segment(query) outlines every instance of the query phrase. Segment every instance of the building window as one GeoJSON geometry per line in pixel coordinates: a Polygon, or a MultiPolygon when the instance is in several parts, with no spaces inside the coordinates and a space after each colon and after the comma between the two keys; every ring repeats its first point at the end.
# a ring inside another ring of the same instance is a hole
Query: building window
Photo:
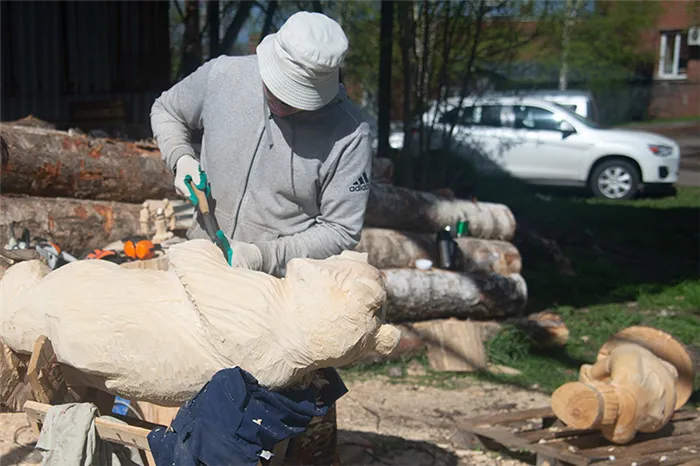
{"type": "Polygon", "coordinates": [[[686,34],[681,31],[671,31],[669,32],[662,32],[660,38],[660,44],[658,68],[658,77],[669,79],[683,79],[687,77],[687,66],[689,53],[686,34]]]}

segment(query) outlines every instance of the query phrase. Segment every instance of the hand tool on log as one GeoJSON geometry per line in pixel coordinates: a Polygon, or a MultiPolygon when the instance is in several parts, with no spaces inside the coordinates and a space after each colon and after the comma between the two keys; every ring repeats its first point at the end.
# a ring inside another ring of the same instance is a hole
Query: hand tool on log
{"type": "Polygon", "coordinates": [[[204,224],[204,228],[212,241],[221,249],[223,254],[229,265],[231,265],[232,255],[232,250],[229,242],[222,230],[220,228],[217,220],[213,213],[210,209],[209,202],[211,195],[211,191],[206,174],[201,168],[199,169],[200,179],[199,184],[195,184],[190,175],[186,175],[184,181],[190,193],[189,199],[198,210],[202,216],[204,224]]]}

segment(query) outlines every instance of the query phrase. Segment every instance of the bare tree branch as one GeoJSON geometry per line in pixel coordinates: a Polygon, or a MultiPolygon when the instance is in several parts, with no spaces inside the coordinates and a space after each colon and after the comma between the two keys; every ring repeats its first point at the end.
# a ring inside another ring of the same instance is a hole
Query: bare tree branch
{"type": "Polygon", "coordinates": [[[264,37],[269,34],[273,23],[274,16],[278,8],[278,0],[271,0],[268,5],[264,22],[259,42],[261,42],[264,37]]]}
{"type": "Polygon", "coordinates": [[[183,11],[180,6],[178,1],[177,0],[173,0],[172,2],[175,7],[177,12],[179,16],[181,21],[184,21],[185,17],[183,11]]]}
{"type": "Polygon", "coordinates": [[[231,23],[228,27],[221,41],[220,48],[221,53],[224,54],[230,53],[240,31],[249,17],[252,8],[255,2],[251,1],[241,1],[234,17],[231,23]]]}

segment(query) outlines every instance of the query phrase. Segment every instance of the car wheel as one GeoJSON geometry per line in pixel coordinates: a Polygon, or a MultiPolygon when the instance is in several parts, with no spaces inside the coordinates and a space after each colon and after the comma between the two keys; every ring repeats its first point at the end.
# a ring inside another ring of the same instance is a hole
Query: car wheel
{"type": "Polygon", "coordinates": [[[639,190],[640,180],[640,175],[636,167],[632,164],[626,161],[613,159],[602,163],[595,169],[591,177],[590,184],[590,188],[595,196],[601,198],[615,200],[625,200],[634,198],[639,190]]]}

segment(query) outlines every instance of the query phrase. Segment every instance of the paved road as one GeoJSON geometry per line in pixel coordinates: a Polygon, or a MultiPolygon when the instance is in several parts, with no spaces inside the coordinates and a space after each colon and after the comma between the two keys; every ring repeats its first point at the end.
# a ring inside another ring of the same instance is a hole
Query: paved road
{"type": "Polygon", "coordinates": [[[678,185],[682,186],[696,186],[700,187],[700,133],[676,138],[681,148],[681,162],[678,185]]]}
{"type": "Polygon", "coordinates": [[[662,126],[661,124],[635,125],[633,129],[638,129],[662,134],[673,139],[680,145],[681,153],[681,161],[678,186],[695,186],[700,187],[700,121],[694,122],[667,123],[662,126]]]}

